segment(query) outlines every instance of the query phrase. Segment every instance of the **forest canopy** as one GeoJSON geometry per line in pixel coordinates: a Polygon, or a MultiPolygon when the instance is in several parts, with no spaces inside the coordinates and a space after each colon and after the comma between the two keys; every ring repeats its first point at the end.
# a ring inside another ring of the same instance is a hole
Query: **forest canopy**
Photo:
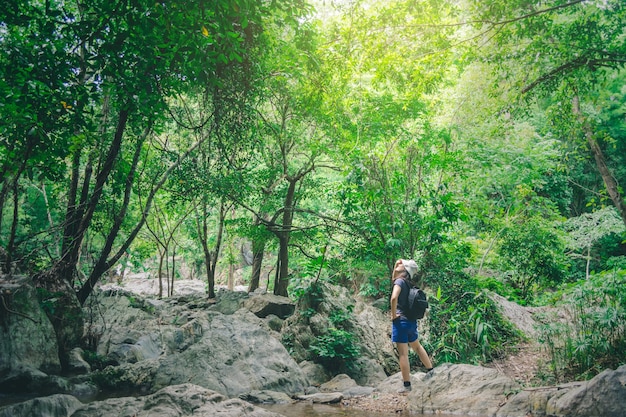
{"type": "MultiPolygon", "coordinates": [[[[0,7],[0,265],[3,274],[32,275],[57,331],[62,353],[81,342],[83,326],[80,310],[96,286],[113,274],[146,272],[160,281],[160,296],[172,295],[178,278],[206,279],[208,297],[215,297],[216,286],[237,283],[253,291],[261,285],[278,295],[300,297],[321,279],[353,289],[365,297],[388,297],[390,270],[398,257],[417,260],[423,285],[433,293],[433,316],[446,325],[434,330],[432,352],[450,361],[485,361],[497,356],[515,334],[500,322],[488,290],[525,305],[540,305],[591,298],[605,312],[615,313],[610,334],[583,353],[573,351],[562,366],[579,375],[591,375],[602,366],[589,360],[599,354],[603,364],[623,363],[625,340],[626,210],[623,185],[626,181],[626,4],[621,0],[480,1],[476,0],[323,0],[117,1],[7,0],[0,7]]],[[[580,317],[587,327],[607,328],[599,317],[580,317]]]]}

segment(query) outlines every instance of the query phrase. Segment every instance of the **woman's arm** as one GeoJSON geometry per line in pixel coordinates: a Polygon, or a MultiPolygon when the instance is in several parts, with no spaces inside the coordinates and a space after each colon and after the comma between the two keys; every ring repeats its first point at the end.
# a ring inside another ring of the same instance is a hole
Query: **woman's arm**
{"type": "Polygon", "coordinates": [[[399,296],[401,292],[401,287],[398,285],[394,285],[392,290],[391,299],[390,297],[391,311],[391,317],[392,321],[399,317],[396,313],[397,309],[397,304],[399,296]]]}

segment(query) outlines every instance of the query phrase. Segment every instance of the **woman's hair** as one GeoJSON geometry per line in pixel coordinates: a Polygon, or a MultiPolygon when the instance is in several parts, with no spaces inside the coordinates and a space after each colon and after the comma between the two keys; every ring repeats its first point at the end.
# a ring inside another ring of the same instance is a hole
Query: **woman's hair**
{"type": "Polygon", "coordinates": [[[404,271],[400,273],[398,273],[397,277],[396,275],[396,279],[401,278],[405,280],[406,281],[411,281],[409,273],[406,270],[404,271]]]}

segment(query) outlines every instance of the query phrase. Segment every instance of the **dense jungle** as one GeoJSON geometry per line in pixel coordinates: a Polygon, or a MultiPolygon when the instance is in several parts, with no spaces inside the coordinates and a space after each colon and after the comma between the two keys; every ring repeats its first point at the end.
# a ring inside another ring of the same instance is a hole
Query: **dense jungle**
{"type": "MultiPolygon", "coordinates": [[[[175,296],[178,280],[202,280],[207,300],[215,299],[219,287],[245,286],[250,294],[259,288],[295,300],[314,300],[323,285],[338,286],[365,300],[390,300],[392,267],[398,258],[415,259],[430,302],[429,337],[423,344],[436,363],[490,364],[514,352],[524,338],[501,314],[493,294],[544,313],[535,338],[546,357],[540,384],[591,379],[605,369],[626,364],[626,74],[626,4],[621,0],[310,0],[4,0],[0,6],[0,266],[3,279],[15,276],[31,277],[39,302],[55,329],[61,367],[66,369],[74,347],[89,348],[83,306],[99,285],[141,273],[158,282],[158,298],[175,296]]],[[[358,357],[345,317],[335,317],[335,325],[310,348],[310,357],[323,365],[358,357]]],[[[7,295],[2,295],[1,316],[10,314],[7,295]]]]}

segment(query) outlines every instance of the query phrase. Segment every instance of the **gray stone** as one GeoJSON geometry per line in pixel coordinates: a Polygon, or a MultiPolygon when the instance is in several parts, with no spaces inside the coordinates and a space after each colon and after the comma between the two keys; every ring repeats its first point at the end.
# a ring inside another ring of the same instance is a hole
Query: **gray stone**
{"type": "Polygon", "coordinates": [[[213,391],[191,384],[182,384],[167,387],[151,395],[143,397],[136,397],[114,398],[103,401],[88,404],[75,412],[72,417],[130,416],[139,417],[184,417],[188,416],[201,417],[211,417],[217,415],[224,417],[237,417],[241,416],[258,417],[280,417],[280,415],[265,410],[239,399],[229,399],[213,391]]]}
{"type": "Polygon", "coordinates": [[[70,351],[69,356],[69,371],[76,374],[85,374],[91,372],[91,366],[83,359],[84,351],[80,348],[75,348],[70,351]]]}
{"type": "Polygon", "coordinates": [[[547,404],[549,399],[567,393],[570,388],[561,386],[559,387],[541,387],[525,389],[516,394],[511,398],[500,408],[496,414],[497,417],[514,417],[541,416],[545,416],[547,404]]]}
{"type": "Polygon", "coordinates": [[[345,374],[339,374],[329,381],[325,383],[320,386],[320,391],[324,393],[333,392],[342,392],[349,389],[357,386],[357,382],[345,374]]]}
{"type": "Polygon", "coordinates": [[[0,333],[0,375],[20,366],[41,370],[47,373],[60,371],[60,361],[58,355],[58,347],[54,330],[46,315],[40,308],[36,292],[30,280],[25,277],[13,277],[9,279],[2,277],[0,281],[0,333]]]}
{"type": "Polygon", "coordinates": [[[384,368],[377,362],[373,359],[366,357],[360,357],[353,362],[350,370],[350,374],[359,385],[368,386],[375,386],[387,378],[384,368]]]}
{"type": "Polygon", "coordinates": [[[231,291],[221,288],[216,292],[216,302],[211,306],[211,310],[217,311],[223,314],[232,315],[242,307],[245,301],[249,296],[246,292],[235,291],[231,291]]]}
{"type": "Polygon", "coordinates": [[[326,382],[330,380],[330,375],[326,369],[322,365],[309,361],[302,361],[299,365],[306,377],[310,384],[315,386],[319,386],[326,382]]]}
{"type": "Polygon", "coordinates": [[[99,380],[108,382],[108,389],[124,388],[152,392],[165,387],[188,382],[233,397],[255,390],[270,390],[284,392],[291,395],[301,391],[309,384],[304,374],[281,343],[263,326],[263,320],[243,308],[234,315],[225,315],[215,311],[188,310],[185,304],[171,304],[170,308],[150,314],[140,309],[130,308],[127,299],[115,297],[104,297],[101,301],[104,305],[104,321],[109,325],[103,329],[97,352],[104,357],[116,356],[121,366],[101,370],[99,380]],[[185,317],[184,324],[176,325],[173,317],[185,317]]]}
{"type": "MultiPolygon", "coordinates": [[[[398,372],[388,377],[375,387],[378,392],[389,394],[390,393],[397,393],[400,388],[402,388],[403,384],[402,376],[400,372],[398,372]]],[[[411,378],[412,384],[415,384],[423,379],[426,374],[421,372],[416,372],[418,373],[411,374],[411,378]]]]}
{"type": "Polygon", "coordinates": [[[265,317],[265,321],[267,325],[270,329],[274,331],[279,332],[281,331],[284,320],[277,316],[273,314],[271,314],[265,317]]]}
{"type": "Polygon", "coordinates": [[[8,406],[0,407],[0,417],[31,417],[35,416],[42,417],[67,417],[72,416],[74,412],[84,405],[76,398],[70,395],[60,394],[56,394],[51,396],[37,398],[8,406]]]}
{"type": "Polygon", "coordinates": [[[623,365],[616,370],[605,370],[590,380],[581,383],[561,396],[550,398],[546,408],[547,414],[559,417],[626,417],[626,365],[623,365]]]}
{"type": "Polygon", "coordinates": [[[349,319],[343,323],[341,328],[351,333],[355,344],[360,350],[360,357],[356,360],[349,364],[337,360],[337,366],[331,372],[344,372],[354,379],[360,385],[375,385],[388,375],[399,371],[398,363],[390,340],[391,324],[387,314],[354,296],[348,289],[324,283],[322,286],[324,295],[322,301],[311,306],[305,296],[301,298],[296,312],[285,321],[282,332],[284,339],[289,341],[290,351],[295,360],[299,362],[312,359],[309,348],[318,338],[327,335],[331,324],[329,317],[339,311],[344,311],[349,319]]]}
{"type": "Polygon", "coordinates": [[[265,294],[261,295],[255,295],[244,301],[243,306],[249,310],[258,317],[263,318],[267,317],[269,315],[274,315],[282,319],[284,319],[292,315],[295,309],[295,304],[287,297],[283,297],[272,294],[265,294]]]}
{"type": "Polygon", "coordinates": [[[351,398],[369,396],[376,390],[372,387],[355,386],[347,389],[342,392],[344,398],[351,398]]]}
{"type": "Polygon", "coordinates": [[[311,402],[315,404],[334,404],[338,403],[342,401],[344,397],[342,393],[338,392],[329,392],[327,393],[318,393],[307,395],[301,395],[296,398],[302,401],[307,401],[311,402]]]}
{"type": "Polygon", "coordinates": [[[510,393],[520,389],[519,385],[507,376],[500,374],[497,370],[464,364],[458,365],[445,364],[438,367],[413,384],[413,390],[408,396],[409,411],[417,413],[428,414],[460,414],[490,416],[494,416],[498,410],[506,401],[510,393]]]}
{"type": "Polygon", "coordinates": [[[295,402],[291,397],[284,393],[266,390],[260,391],[254,391],[244,394],[239,395],[239,398],[243,400],[251,403],[260,404],[289,404],[295,402]]]}
{"type": "Polygon", "coordinates": [[[526,415],[560,417],[622,417],[626,415],[626,364],[616,370],[606,370],[589,381],[579,381],[550,387],[528,388],[519,392],[498,410],[497,417],[526,417],[526,415]]]}

